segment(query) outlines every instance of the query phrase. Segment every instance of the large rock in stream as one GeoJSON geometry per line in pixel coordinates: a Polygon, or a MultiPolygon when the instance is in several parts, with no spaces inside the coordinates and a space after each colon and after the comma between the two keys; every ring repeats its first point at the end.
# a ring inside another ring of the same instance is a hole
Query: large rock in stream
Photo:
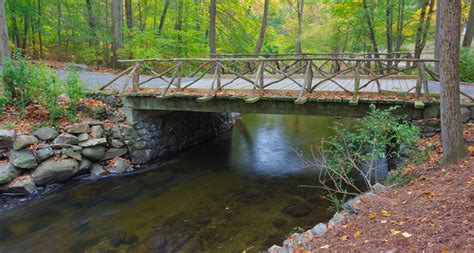
{"type": "Polygon", "coordinates": [[[4,193],[17,194],[27,195],[30,194],[37,192],[37,188],[31,176],[27,175],[28,176],[23,176],[15,178],[13,181],[6,185],[2,186],[0,186],[0,192],[4,193]]]}
{"type": "Polygon", "coordinates": [[[40,128],[33,132],[33,136],[34,135],[41,140],[46,141],[52,140],[58,136],[58,131],[53,128],[49,128],[45,127],[47,128],[40,128]]]}
{"type": "Polygon", "coordinates": [[[55,138],[53,143],[55,144],[59,144],[64,145],[64,144],[71,145],[76,145],[80,142],[79,141],[78,137],[75,136],[71,134],[66,133],[62,133],[64,134],[61,134],[55,138]]]}
{"type": "Polygon", "coordinates": [[[302,217],[307,215],[311,210],[311,208],[302,201],[298,199],[294,198],[293,200],[292,198],[282,210],[282,212],[290,215],[294,217],[302,217]]]}
{"type": "Polygon", "coordinates": [[[57,161],[50,159],[39,165],[37,169],[32,173],[33,180],[36,184],[41,186],[53,183],[57,183],[66,181],[74,175],[79,169],[79,164],[76,160],[72,159],[66,159],[57,161]]]}
{"type": "Polygon", "coordinates": [[[106,151],[106,148],[103,146],[96,146],[92,147],[88,147],[83,149],[81,153],[84,157],[93,161],[97,161],[101,160],[104,156],[106,151]]]}
{"type": "Polygon", "coordinates": [[[36,137],[28,135],[22,135],[18,137],[17,138],[13,144],[13,149],[16,150],[20,150],[28,147],[34,144],[38,143],[39,140],[36,137]]]}
{"type": "Polygon", "coordinates": [[[10,152],[9,159],[10,163],[12,163],[15,167],[23,169],[33,169],[37,167],[37,162],[35,157],[31,151],[27,150],[23,150],[17,151],[11,150],[10,152]]]}
{"type": "Polygon", "coordinates": [[[0,147],[1,149],[6,148],[12,148],[13,146],[13,144],[16,138],[16,132],[12,130],[0,130],[0,147]]]}
{"type": "Polygon", "coordinates": [[[18,177],[21,173],[21,171],[20,171],[14,167],[11,163],[0,163],[0,185],[3,184],[7,184],[11,182],[14,178],[18,177]]]}

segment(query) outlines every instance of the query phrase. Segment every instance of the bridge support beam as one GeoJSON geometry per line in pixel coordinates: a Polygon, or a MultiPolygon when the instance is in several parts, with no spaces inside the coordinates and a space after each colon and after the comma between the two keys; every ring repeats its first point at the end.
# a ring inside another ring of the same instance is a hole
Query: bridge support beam
{"type": "Polygon", "coordinates": [[[432,102],[426,102],[424,108],[416,108],[414,102],[395,100],[367,100],[359,99],[357,104],[348,105],[353,99],[328,99],[308,98],[306,102],[302,104],[295,104],[293,97],[260,97],[258,103],[249,103],[244,100],[245,97],[223,97],[217,96],[213,99],[203,103],[196,101],[197,96],[188,95],[176,96],[165,99],[158,99],[152,95],[141,94],[136,96],[132,95],[123,97],[124,106],[139,111],[139,113],[128,113],[131,120],[143,117],[141,114],[153,113],[149,111],[159,111],[163,112],[176,111],[215,112],[230,112],[253,113],[280,114],[293,114],[312,115],[331,116],[354,117],[362,117],[370,110],[369,105],[374,104],[379,108],[387,108],[393,106],[400,106],[395,112],[415,119],[417,115],[423,115],[424,111],[433,108],[439,111],[439,104],[432,102]]]}

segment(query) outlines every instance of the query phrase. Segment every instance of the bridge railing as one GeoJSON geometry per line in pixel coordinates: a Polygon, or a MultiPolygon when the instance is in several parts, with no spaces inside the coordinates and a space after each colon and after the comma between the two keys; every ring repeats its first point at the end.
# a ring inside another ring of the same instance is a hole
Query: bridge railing
{"type": "Polygon", "coordinates": [[[202,85],[197,85],[200,81],[211,76],[210,85],[206,86],[207,94],[198,99],[205,101],[212,98],[224,89],[229,89],[238,80],[249,85],[251,90],[251,95],[246,98],[246,102],[255,102],[268,91],[277,89],[284,90],[281,85],[283,81],[298,87],[299,91],[295,103],[301,104],[307,101],[308,96],[325,83],[331,83],[347,94],[351,94],[354,102],[358,100],[359,92],[371,84],[375,84],[377,93],[384,92],[380,81],[384,79],[409,75],[417,80],[416,85],[402,93],[415,93],[416,98],[423,94],[425,99],[430,100],[430,93],[428,83],[428,75],[433,79],[437,79],[437,74],[429,68],[429,64],[434,64],[437,60],[431,59],[384,58],[348,57],[294,57],[274,58],[270,57],[248,58],[241,57],[190,58],[160,59],[156,58],[147,59],[121,60],[126,64],[133,64],[99,89],[103,89],[125,75],[126,80],[122,88],[124,92],[131,81],[133,91],[138,92],[141,86],[153,80],[159,79],[163,85],[160,97],[165,98],[172,92],[179,92],[196,88],[203,89],[202,85]],[[353,83],[349,88],[341,83],[342,79],[353,79],[353,83]],[[149,74],[145,80],[139,78],[141,74],[149,74]]]}

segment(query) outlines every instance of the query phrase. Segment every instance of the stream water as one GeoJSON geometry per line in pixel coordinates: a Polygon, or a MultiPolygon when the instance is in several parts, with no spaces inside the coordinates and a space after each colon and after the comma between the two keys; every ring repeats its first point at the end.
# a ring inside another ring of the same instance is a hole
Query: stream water
{"type": "Polygon", "coordinates": [[[317,183],[315,168],[305,168],[295,149],[309,154],[309,146],[321,138],[331,136],[331,125],[338,120],[329,117],[249,114],[242,114],[235,127],[231,139],[213,144],[208,144],[184,153],[165,163],[154,165],[154,169],[126,176],[104,178],[99,180],[76,180],[46,194],[27,201],[12,209],[4,207],[0,209],[0,252],[204,252],[242,252],[245,248],[249,252],[256,252],[282,242],[295,227],[308,228],[331,217],[332,213],[327,210],[329,204],[316,188],[302,188],[297,186],[317,183]],[[282,211],[289,203],[297,203],[296,208],[302,209],[296,217],[282,211]]]}

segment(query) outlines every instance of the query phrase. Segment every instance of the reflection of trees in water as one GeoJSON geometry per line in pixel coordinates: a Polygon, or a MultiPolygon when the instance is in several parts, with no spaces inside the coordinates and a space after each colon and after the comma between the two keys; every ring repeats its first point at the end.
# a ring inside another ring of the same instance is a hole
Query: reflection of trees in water
{"type": "Polygon", "coordinates": [[[235,126],[234,124],[235,129],[237,129],[245,142],[249,147],[252,147],[253,143],[252,138],[248,129],[244,122],[243,122],[241,117],[236,117],[235,120],[235,126]]]}

